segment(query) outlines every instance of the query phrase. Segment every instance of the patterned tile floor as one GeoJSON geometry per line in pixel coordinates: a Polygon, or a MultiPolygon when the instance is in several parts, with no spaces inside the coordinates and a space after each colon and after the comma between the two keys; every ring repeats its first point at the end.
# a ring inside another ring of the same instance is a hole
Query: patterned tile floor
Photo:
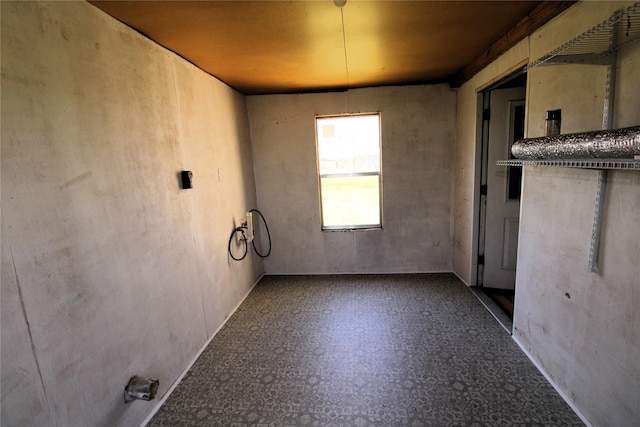
{"type": "Polygon", "coordinates": [[[491,426],[579,426],[584,425],[470,291],[454,276],[449,274],[406,275],[304,276],[265,276],[233,316],[228,321],[150,422],[149,426],[491,426]]]}

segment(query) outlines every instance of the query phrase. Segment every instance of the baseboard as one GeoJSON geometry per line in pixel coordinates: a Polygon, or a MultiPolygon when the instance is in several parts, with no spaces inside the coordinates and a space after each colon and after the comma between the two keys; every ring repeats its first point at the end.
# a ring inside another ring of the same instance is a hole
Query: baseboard
{"type": "Polygon", "coordinates": [[[513,323],[509,318],[506,313],[503,313],[501,308],[488,296],[482,292],[477,290],[477,287],[467,287],[470,291],[485,308],[489,313],[506,332],[510,335],[512,335],[512,331],[513,323]]]}
{"type": "Polygon", "coordinates": [[[451,273],[454,274],[462,283],[468,287],[470,287],[472,286],[457,273],[454,271],[451,273]]]}
{"type": "Polygon", "coordinates": [[[391,275],[414,274],[456,274],[451,271],[391,271],[387,272],[381,271],[371,272],[373,271],[362,271],[350,272],[341,271],[337,272],[266,272],[264,276],[321,276],[344,275],[391,275]]]}
{"type": "Polygon", "coordinates": [[[511,336],[515,342],[534,365],[538,370],[547,380],[563,399],[570,407],[587,427],[594,427],[592,423],[588,419],[568,396],[550,376],[546,372],[536,359],[532,356],[515,334],[511,336]]]}
{"type": "Polygon", "coordinates": [[[191,368],[216,335],[237,310],[255,287],[265,275],[263,272],[252,285],[249,290],[235,307],[208,339],[172,385],[162,398],[157,403],[151,412],[141,424],[141,427],[146,426],[157,412],[186,375],[191,368]]]}

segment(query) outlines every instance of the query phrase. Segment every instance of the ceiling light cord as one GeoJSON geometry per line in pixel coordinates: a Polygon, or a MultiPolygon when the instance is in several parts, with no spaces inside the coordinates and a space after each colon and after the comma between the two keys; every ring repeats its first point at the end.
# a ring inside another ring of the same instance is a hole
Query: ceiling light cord
{"type": "Polygon", "coordinates": [[[346,45],[346,36],[345,31],[344,14],[343,9],[344,8],[340,7],[341,18],[342,28],[343,48],[345,65],[346,79],[346,85],[347,107],[347,111],[349,111],[349,82],[350,84],[349,74],[348,59],[346,45]]]}

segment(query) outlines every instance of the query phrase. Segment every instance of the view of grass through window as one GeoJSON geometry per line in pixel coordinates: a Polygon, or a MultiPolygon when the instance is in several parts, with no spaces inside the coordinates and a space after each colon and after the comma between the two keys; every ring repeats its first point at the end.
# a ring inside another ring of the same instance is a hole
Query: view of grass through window
{"type": "Polygon", "coordinates": [[[320,117],[316,118],[318,160],[323,228],[328,229],[368,228],[381,226],[380,166],[380,119],[379,114],[320,117]]]}

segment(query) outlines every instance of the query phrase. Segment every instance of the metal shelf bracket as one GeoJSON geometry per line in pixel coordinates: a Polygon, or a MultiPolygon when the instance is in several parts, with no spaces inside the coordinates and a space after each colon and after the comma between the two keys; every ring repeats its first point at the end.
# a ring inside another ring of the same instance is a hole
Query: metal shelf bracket
{"type": "Polygon", "coordinates": [[[596,192],[595,209],[591,240],[588,267],[588,272],[597,272],[598,268],[598,264],[599,248],[602,224],[602,217],[603,213],[607,175],[607,170],[599,170],[598,175],[596,192]]]}

